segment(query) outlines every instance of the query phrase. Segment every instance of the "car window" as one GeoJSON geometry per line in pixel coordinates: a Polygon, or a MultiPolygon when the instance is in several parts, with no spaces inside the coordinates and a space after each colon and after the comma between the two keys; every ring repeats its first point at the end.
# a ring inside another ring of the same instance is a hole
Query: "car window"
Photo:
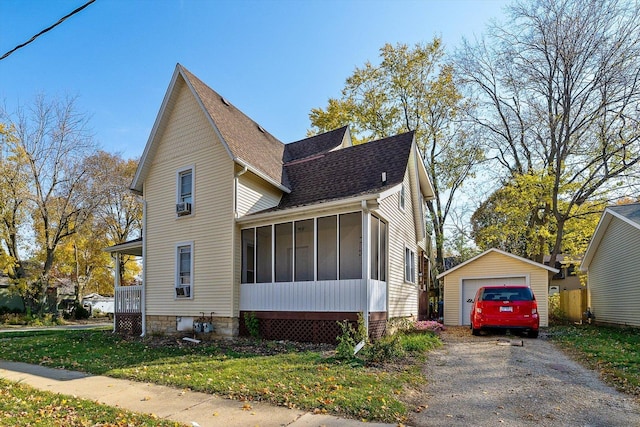
{"type": "Polygon", "coordinates": [[[534,299],[530,288],[510,288],[506,287],[499,289],[485,289],[481,297],[481,300],[486,301],[531,301],[534,299]]]}

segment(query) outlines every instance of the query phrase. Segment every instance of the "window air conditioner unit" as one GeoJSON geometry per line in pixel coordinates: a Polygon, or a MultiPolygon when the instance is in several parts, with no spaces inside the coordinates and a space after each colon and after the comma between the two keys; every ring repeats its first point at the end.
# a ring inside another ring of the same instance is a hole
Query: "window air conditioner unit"
{"type": "Polygon", "coordinates": [[[183,202],[181,203],[177,203],[176,206],[176,211],[177,215],[181,216],[183,215],[187,215],[191,213],[191,203],[183,202]]]}
{"type": "Polygon", "coordinates": [[[183,285],[175,287],[176,297],[184,297],[189,298],[190,296],[190,285],[183,285]]]}

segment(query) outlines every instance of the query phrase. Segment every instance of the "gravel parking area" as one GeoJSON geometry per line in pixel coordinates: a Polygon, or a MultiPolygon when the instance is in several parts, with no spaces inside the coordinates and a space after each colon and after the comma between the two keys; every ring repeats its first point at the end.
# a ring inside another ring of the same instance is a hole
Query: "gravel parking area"
{"type": "Polygon", "coordinates": [[[633,397],[625,395],[606,385],[598,378],[598,374],[579,365],[567,357],[541,334],[540,338],[534,339],[498,334],[473,337],[468,328],[448,328],[442,335],[445,346],[431,353],[423,371],[429,382],[423,391],[410,396],[410,403],[416,407],[407,425],[417,426],[588,426],[640,426],[640,405],[633,397]]]}

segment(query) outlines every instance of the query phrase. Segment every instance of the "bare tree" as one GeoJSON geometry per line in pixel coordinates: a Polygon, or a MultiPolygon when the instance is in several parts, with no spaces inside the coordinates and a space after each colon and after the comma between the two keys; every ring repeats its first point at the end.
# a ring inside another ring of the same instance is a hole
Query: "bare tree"
{"type": "MultiPolygon", "coordinates": [[[[36,258],[39,262],[37,277],[31,280],[24,295],[32,308],[43,310],[51,271],[54,264],[56,251],[60,244],[86,222],[101,199],[100,189],[90,185],[88,178],[89,164],[87,160],[97,147],[88,128],[88,119],[86,115],[78,112],[73,98],[49,101],[43,96],[38,96],[28,108],[20,107],[12,114],[2,111],[2,119],[13,131],[13,137],[4,140],[12,161],[24,174],[25,183],[24,198],[18,199],[16,195],[11,195],[30,212],[36,258]]],[[[21,266],[20,254],[16,253],[17,264],[21,266]]]]}
{"type": "Polygon", "coordinates": [[[479,109],[475,120],[484,130],[488,150],[495,162],[507,172],[504,182],[512,182],[522,175],[538,176],[540,182],[550,182],[544,190],[545,198],[534,204],[529,214],[532,226],[553,222],[554,233],[547,245],[552,255],[552,266],[556,256],[563,248],[563,237],[566,224],[582,204],[589,200],[600,200],[619,183],[636,173],[640,154],[640,6],[637,1],[601,0],[532,0],[517,2],[508,8],[509,20],[504,24],[494,24],[484,38],[474,43],[466,42],[457,55],[456,68],[477,96],[479,109]]]}

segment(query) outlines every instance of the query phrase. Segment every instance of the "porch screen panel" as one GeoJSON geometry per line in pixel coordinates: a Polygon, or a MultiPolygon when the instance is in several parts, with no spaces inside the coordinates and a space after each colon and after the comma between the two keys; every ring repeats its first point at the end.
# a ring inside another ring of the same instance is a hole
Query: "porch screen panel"
{"type": "Polygon", "coordinates": [[[341,280],[350,279],[362,279],[362,257],[361,253],[362,229],[362,221],[360,211],[355,213],[343,214],[339,216],[339,270],[340,274],[339,277],[341,280]]]}
{"type": "Polygon", "coordinates": [[[314,278],[314,221],[311,219],[308,220],[298,221],[295,222],[295,281],[312,281],[314,278]]]}
{"type": "Polygon", "coordinates": [[[242,268],[241,283],[254,283],[255,275],[255,256],[254,228],[242,230],[241,238],[242,244],[242,268]]]}
{"type": "Polygon", "coordinates": [[[337,265],[338,244],[337,235],[337,216],[321,217],[317,219],[317,256],[318,280],[336,280],[338,276],[337,265]]]}
{"type": "Polygon", "coordinates": [[[279,224],[275,225],[275,266],[276,282],[289,282],[293,281],[293,225],[292,221],[287,223],[279,224]]]}
{"type": "Polygon", "coordinates": [[[379,280],[379,247],[380,243],[379,230],[379,219],[374,216],[371,217],[370,234],[370,271],[371,279],[379,280]]]}
{"type": "Polygon", "coordinates": [[[256,228],[256,268],[256,283],[272,283],[272,226],[265,226],[256,228]]]}

